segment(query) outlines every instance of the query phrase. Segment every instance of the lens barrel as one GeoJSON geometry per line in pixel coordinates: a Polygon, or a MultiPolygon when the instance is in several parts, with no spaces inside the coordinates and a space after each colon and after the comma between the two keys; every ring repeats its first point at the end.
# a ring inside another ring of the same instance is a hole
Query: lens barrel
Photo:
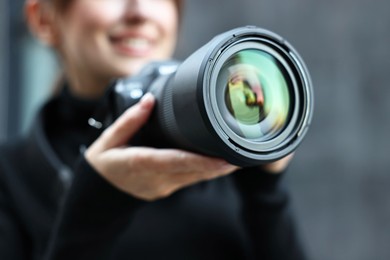
{"type": "Polygon", "coordinates": [[[115,84],[117,110],[122,111],[131,104],[131,100],[138,100],[143,93],[150,91],[157,97],[157,103],[152,118],[142,132],[139,142],[158,147],[174,147],[223,158],[231,163],[241,166],[253,166],[277,160],[294,151],[301,142],[309,127],[313,112],[313,92],[310,76],[302,59],[292,46],[277,34],[258,27],[248,26],[229,31],[217,36],[181,63],[169,62],[151,64],[138,76],[120,80],[115,84]]]}

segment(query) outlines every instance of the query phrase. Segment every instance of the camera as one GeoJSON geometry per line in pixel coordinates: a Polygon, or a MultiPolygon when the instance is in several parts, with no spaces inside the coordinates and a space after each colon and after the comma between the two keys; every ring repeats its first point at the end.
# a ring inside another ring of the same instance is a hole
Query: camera
{"type": "Polygon", "coordinates": [[[155,62],[148,65],[136,76],[116,80],[112,87],[112,111],[114,119],[137,102],[145,93],[150,92],[156,97],[156,106],[149,121],[132,142],[132,145],[143,145],[184,149],[203,154],[222,158],[233,164],[244,167],[259,165],[277,160],[294,151],[301,142],[309,127],[313,112],[313,93],[311,79],[305,64],[295,49],[285,40],[273,32],[253,26],[247,26],[228,31],[217,36],[182,62],[174,61],[155,62]]]}

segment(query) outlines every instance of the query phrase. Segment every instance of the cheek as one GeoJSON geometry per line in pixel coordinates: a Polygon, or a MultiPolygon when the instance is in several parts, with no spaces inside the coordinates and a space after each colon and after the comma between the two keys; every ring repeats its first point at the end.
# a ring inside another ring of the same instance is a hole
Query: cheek
{"type": "Polygon", "coordinates": [[[174,6],[170,6],[170,7],[161,8],[160,10],[164,10],[165,11],[156,12],[154,16],[155,18],[156,23],[159,25],[160,31],[163,36],[168,44],[169,44],[173,49],[176,42],[177,35],[178,31],[178,16],[176,10],[174,6]]]}
{"type": "Polygon", "coordinates": [[[175,7],[171,7],[166,9],[166,12],[161,13],[161,12],[157,14],[158,19],[159,17],[160,23],[161,24],[163,28],[164,26],[166,32],[170,34],[176,34],[178,29],[178,15],[175,7]]]}
{"type": "Polygon", "coordinates": [[[90,33],[97,32],[100,30],[104,31],[120,21],[120,20],[123,15],[123,7],[120,3],[120,1],[115,1],[110,3],[110,1],[80,0],[76,5],[72,13],[70,18],[74,21],[78,21],[79,30],[83,30],[85,34],[86,33],[90,33]]]}
{"type": "Polygon", "coordinates": [[[105,41],[107,30],[114,25],[120,20],[123,9],[117,5],[113,4],[106,4],[110,1],[84,0],[79,0],[74,2],[74,4],[66,15],[60,20],[59,27],[59,41],[57,47],[63,59],[67,66],[83,67],[88,66],[88,62],[91,61],[97,62],[96,59],[101,56],[96,53],[101,53],[106,47],[105,41]]]}
{"type": "Polygon", "coordinates": [[[62,35],[62,45],[64,54],[70,56],[76,59],[80,58],[84,58],[90,59],[95,57],[84,57],[91,54],[95,56],[97,51],[101,52],[104,47],[106,35],[109,29],[120,21],[123,9],[122,7],[113,3],[109,4],[109,1],[83,0],[76,1],[76,2],[64,23],[62,35]]]}

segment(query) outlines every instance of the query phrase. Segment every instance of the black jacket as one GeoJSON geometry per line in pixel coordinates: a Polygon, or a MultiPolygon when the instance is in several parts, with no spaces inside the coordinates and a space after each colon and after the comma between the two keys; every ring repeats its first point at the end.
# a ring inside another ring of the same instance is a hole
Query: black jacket
{"type": "Polygon", "coordinates": [[[31,131],[26,137],[0,146],[0,259],[198,259],[304,259],[301,247],[297,237],[289,206],[289,201],[280,176],[266,174],[254,168],[241,170],[230,176],[207,182],[201,183],[177,192],[168,198],[152,202],[145,202],[123,193],[112,186],[100,177],[80,155],[76,166],[66,166],[59,158],[47,137],[50,126],[50,118],[58,107],[58,98],[47,103],[40,112],[31,131]]]}

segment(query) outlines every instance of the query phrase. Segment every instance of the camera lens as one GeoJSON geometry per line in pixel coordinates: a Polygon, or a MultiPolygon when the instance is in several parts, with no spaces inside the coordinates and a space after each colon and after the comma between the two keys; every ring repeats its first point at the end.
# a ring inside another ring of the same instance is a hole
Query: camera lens
{"type": "Polygon", "coordinates": [[[246,49],[237,52],[230,56],[223,65],[217,79],[217,89],[223,89],[224,99],[219,99],[218,106],[227,125],[231,128],[234,133],[243,138],[259,141],[263,141],[268,140],[279,134],[284,128],[289,119],[290,113],[290,97],[288,76],[279,62],[271,55],[265,51],[254,49],[246,49]]]}
{"type": "MultiPolygon", "coordinates": [[[[157,100],[154,113],[140,135],[139,144],[160,147],[172,147],[189,150],[210,156],[219,157],[239,166],[252,166],[277,160],[294,151],[301,142],[309,127],[313,111],[313,95],[310,76],[300,56],[289,43],[279,36],[269,31],[255,27],[249,26],[231,30],[219,35],[192,54],[180,64],[174,63],[174,71],[171,62],[153,63],[137,77],[128,79],[126,84],[131,89],[143,86],[144,92],[149,91],[153,93],[157,100]]],[[[132,104],[121,100],[132,95],[121,92],[117,104],[132,104]]],[[[124,111],[124,108],[116,110],[124,111]]]]}
{"type": "Polygon", "coordinates": [[[209,88],[204,98],[207,102],[208,112],[214,128],[227,145],[239,153],[265,158],[275,158],[290,151],[294,148],[291,144],[300,133],[302,126],[306,127],[305,119],[308,108],[307,103],[309,96],[301,77],[300,68],[296,66],[294,52],[284,49],[274,41],[264,38],[249,37],[239,39],[222,49],[215,57],[214,61],[211,65],[209,88]]]}

